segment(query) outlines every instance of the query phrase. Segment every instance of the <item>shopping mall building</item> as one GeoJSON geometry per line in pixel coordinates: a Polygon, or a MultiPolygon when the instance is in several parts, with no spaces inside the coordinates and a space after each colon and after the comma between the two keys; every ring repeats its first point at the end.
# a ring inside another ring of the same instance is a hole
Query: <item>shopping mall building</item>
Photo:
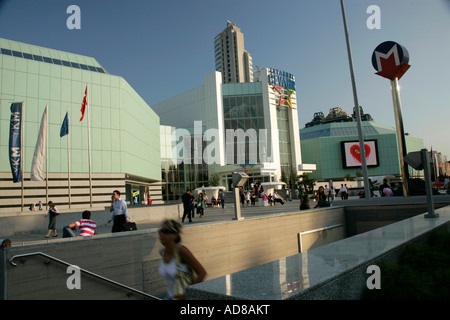
{"type": "MultiPolygon", "coordinates": [[[[220,70],[203,76],[203,85],[150,107],[128,83],[123,77],[109,74],[94,58],[50,49],[0,38],[0,191],[0,211],[27,210],[30,204],[52,200],[62,209],[70,208],[103,207],[109,205],[112,191],[119,189],[130,204],[143,204],[150,196],[155,204],[167,200],[176,200],[188,188],[194,189],[214,183],[231,190],[233,171],[246,172],[250,178],[248,182],[280,182],[286,177],[307,173],[316,179],[342,178],[349,174],[354,175],[358,169],[351,163],[344,163],[345,154],[352,155],[352,143],[358,140],[355,122],[342,122],[318,123],[300,130],[298,116],[298,102],[294,75],[285,71],[269,68],[251,70],[250,82],[234,82],[231,76],[224,78],[220,70]],[[9,153],[11,103],[23,102],[22,153],[23,183],[13,183],[9,153]],[[48,107],[48,180],[34,181],[30,179],[31,165],[44,111],[48,107]],[[69,135],[60,137],[60,129],[67,111],[69,115],[69,135]],[[87,115],[80,122],[80,110],[87,87],[87,115]]],[[[366,120],[363,127],[365,139],[369,140],[374,161],[369,163],[369,175],[400,174],[395,130],[366,120]]],[[[227,57],[219,53],[228,51],[226,35],[215,39],[216,62],[218,70],[226,65],[227,57]]],[[[406,136],[408,152],[423,149],[423,140],[406,136]]],[[[249,65],[249,53],[241,50],[246,57],[249,65]]],[[[234,24],[228,24],[226,29],[234,28],[234,24]]],[[[236,67],[236,76],[242,72],[236,67]]]]}
{"type": "MultiPolygon", "coordinates": [[[[162,152],[170,166],[162,167],[172,172],[171,176],[188,164],[191,169],[195,166],[207,166],[208,177],[216,176],[219,184],[228,188],[232,186],[231,172],[244,171],[250,176],[249,182],[280,182],[283,174],[287,176],[292,172],[298,174],[315,171],[315,164],[303,163],[301,154],[295,78],[292,74],[274,69],[264,68],[253,71],[254,82],[234,83],[222,83],[221,73],[216,71],[203,77],[203,85],[153,106],[152,107],[159,116],[162,124],[171,126],[172,142],[170,146],[167,142],[168,152],[162,152]],[[184,145],[189,141],[184,153],[180,146],[184,145]],[[188,149],[189,156],[185,156],[188,149]],[[174,163],[178,160],[178,166],[174,163]]],[[[191,186],[187,180],[189,187],[197,187],[196,182],[191,186]]],[[[183,173],[185,180],[190,175],[183,173]]]]}
{"type": "Polygon", "coordinates": [[[161,199],[161,173],[160,146],[156,142],[160,140],[159,117],[129,84],[124,78],[110,74],[94,58],[50,49],[0,38],[0,190],[0,211],[20,211],[23,206],[27,209],[30,204],[51,200],[60,208],[84,208],[91,206],[104,206],[110,203],[112,191],[118,188],[129,201],[137,199],[144,201],[150,192],[156,200],[161,199]],[[10,107],[13,102],[23,102],[23,150],[22,155],[24,183],[12,183],[9,153],[10,107]],[[48,105],[48,173],[48,181],[30,181],[31,165],[43,114],[48,105]],[[60,137],[60,129],[66,112],[69,112],[69,136],[60,137]],[[82,122],[80,110],[87,86],[87,113],[82,122]],[[70,153],[70,181],[68,175],[70,153]],[[90,131],[88,135],[88,119],[90,131]]]}

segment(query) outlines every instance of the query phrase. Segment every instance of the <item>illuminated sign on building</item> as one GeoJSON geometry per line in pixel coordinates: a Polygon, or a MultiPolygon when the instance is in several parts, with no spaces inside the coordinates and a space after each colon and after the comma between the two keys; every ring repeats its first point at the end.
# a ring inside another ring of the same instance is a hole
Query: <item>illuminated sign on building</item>
{"type": "Polygon", "coordinates": [[[295,79],[293,75],[289,73],[275,69],[268,69],[268,82],[270,85],[283,87],[284,88],[290,90],[296,91],[295,86],[295,79]]]}
{"type": "Polygon", "coordinates": [[[278,106],[282,106],[285,102],[286,103],[290,106],[291,110],[293,108],[291,100],[291,98],[292,94],[296,91],[289,89],[287,89],[288,93],[289,94],[283,95],[282,89],[283,91],[283,87],[279,86],[273,86],[273,87],[280,95],[279,103],[278,106]],[[286,99],[283,99],[284,98],[286,99]]]}

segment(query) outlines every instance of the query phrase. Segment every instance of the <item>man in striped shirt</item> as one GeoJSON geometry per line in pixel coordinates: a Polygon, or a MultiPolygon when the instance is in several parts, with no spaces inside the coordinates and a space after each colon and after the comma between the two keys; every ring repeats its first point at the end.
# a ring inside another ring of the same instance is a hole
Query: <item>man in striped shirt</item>
{"type": "Polygon", "coordinates": [[[79,237],[80,236],[93,236],[91,235],[97,234],[96,227],[97,227],[96,223],[92,220],[90,219],[91,217],[91,212],[87,210],[85,210],[82,214],[82,220],[80,220],[68,225],[68,228],[72,229],[73,228],[79,227],[80,231],[79,237]]]}

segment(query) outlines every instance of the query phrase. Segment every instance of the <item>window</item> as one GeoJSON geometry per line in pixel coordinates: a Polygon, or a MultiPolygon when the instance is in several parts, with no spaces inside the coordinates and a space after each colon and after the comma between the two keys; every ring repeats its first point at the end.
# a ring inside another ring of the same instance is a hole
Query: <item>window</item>
{"type": "Polygon", "coordinates": [[[12,55],[12,54],[11,50],[5,49],[2,48],[1,50],[2,54],[8,55],[12,55]]]}
{"type": "Polygon", "coordinates": [[[24,58],[30,60],[49,63],[51,64],[62,65],[68,67],[72,67],[85,70],[89,70],[94,72],[105,73],[105,71],[103,68],[85,65],[58,59],[53,59],[49,57],[45,57],[38,55],[12,50],[4,48],[0,48],[1,54],[8,55],[20,58],[24,58]]]}

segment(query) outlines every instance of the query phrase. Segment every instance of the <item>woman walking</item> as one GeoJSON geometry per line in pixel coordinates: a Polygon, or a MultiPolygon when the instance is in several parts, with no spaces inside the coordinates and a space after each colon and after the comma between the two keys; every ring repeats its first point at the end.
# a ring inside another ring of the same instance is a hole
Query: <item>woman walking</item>
{"type": "Polygon", "coordinates": [[[181,224],[173,220],[167,220],[162,223],[159,233],[160,242],[164,247],[160,253],[162,258],[158,269],[159,273],[166,283],[167,287],[167,293],[166,298],[170,300],[181,300],[185,299],[185,288],[190,285],[197,283],[202,282],[206,276],[206,272],[204,268],[187,247],[181,244],[181,224]]]}

